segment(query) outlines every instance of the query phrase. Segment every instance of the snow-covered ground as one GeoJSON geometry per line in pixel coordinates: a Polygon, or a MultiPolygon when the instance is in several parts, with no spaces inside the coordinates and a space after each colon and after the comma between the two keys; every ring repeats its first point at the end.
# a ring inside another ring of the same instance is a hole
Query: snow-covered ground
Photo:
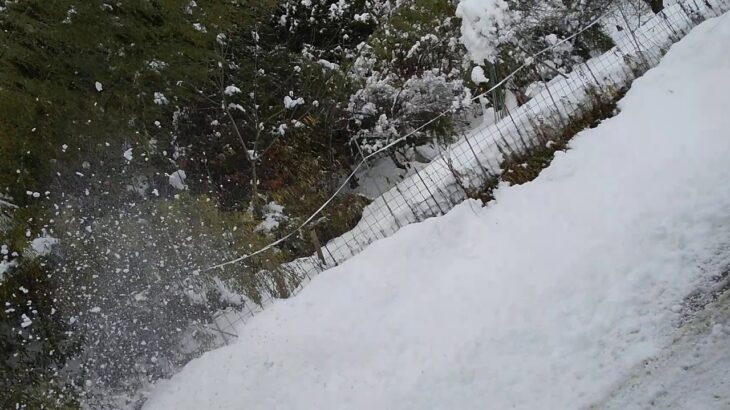
{"type": "Polygon", "coordinates": [[[704,23],[671,49],[661,64],[637,81],[619,105],[621,113],[595,129],[584,131],[535,181],[522,186],[498,188],[495,201],[484,207],[473,200],[460,204],[447,215],[405,227],[389,238],[377,242],[349,261],[318,276],[295,298],[276,302],[238,329],[238,341],[193,361],[171,380],[159,382],[145,409],[478,409],[486,408],[559,409],[596,407],[623,408],[667,407],[684,408],[727,408],[730,392],[727,386],[727,347],[730,342],[730,317],[691,313],[693,291],[708,288],[730,264],[730,22],[727,15],[704,23]]]}
{"type": "Polygon", "coordinates": [[[655,357],[637,366],[631,376],[596,407],[621,410],[653,408],[660,409],[730,409],[730,294],[726,293],[720,300],[709,306],[690,324],[678,332],[677,340],[655,357]]]}

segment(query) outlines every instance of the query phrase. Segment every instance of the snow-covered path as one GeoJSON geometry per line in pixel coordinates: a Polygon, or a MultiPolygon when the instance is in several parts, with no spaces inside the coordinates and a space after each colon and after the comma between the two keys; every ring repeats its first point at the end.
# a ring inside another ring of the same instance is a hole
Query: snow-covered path
{"type": "Polygon", "coordinates": [[[607,409],[626,410],[653,408],[660,409],[730,409],[730,293],[725,293],[719,300],[706,308],[690,323],[677,332],[678,339],[656,356],[636,367],[632,375],[596,407],[607,409]]]}
{"type": "MultiPolygon", "coordinates": [[[[495,201],[485,208],[473,201],[463,203],[447,215],[406,227],[390,238],[378,242],[343,265],[319,275],[296,298],[275,303],[239,330],[240,340],[192,362],[170,381],[160,382],[146,405],[146,409],[564,409],[639,403],[632,400],[632,389],[625,386],[645,361],[664,354],[678,333],[684,298],[694,290],[706,286],[730,261],[730,16],[704,22],[670,51],[663,62],[636,82],[620,105],[621,113],[595,129],[581,133],[537,180],[519,187],[499,187],[495,201]]],[[[720,409],[727,397],[702,402],[720,409]]],[[[730,341],[727,331],[714,336],[730,341]]]]}

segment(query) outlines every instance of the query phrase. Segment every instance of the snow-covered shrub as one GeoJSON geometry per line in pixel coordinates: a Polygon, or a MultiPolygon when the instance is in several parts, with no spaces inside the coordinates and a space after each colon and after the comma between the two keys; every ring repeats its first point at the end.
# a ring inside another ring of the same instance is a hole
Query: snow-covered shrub
{"type": "MultiPolygon", "coordinates": [[[[592,0],[577,2],[566,2],[559,0],[536,1],[536,0],[462,0],[456,10],[456,15],[462,19],[461,41],[469,51],[470,58],[477,64],[490,63],[497,63],[507,58],[522,60],[547,47],[553,47],[560,41],[592,22],[609,8],[612,2],[608,0],[592,0]]],[[[568,52],[578,46],[579,38],[567,45],[568,52]]]]}
{"type": "Polygon", "coordinates": [[[477,63],[492,62],[496,61],[504,44],[514,40],[516,36],[516,25],[515,21],[518,17],[505,0],[461,0],[454,14],[462,20],[462,32],[461,41],[470,53],[470,57],[477,63]]]}
{"type": "Polygon", "coordinates": [[[349,100],[347,111],[350,115],[349,129],[352,142],[365,154],[376,151],[399,137],[414,133],[407,143],[398,146],[419,145],[435,137],[443,140],[450,138],[454,127],[455,115],[471,104],[471,93],[463,80],[462,64],[464,49],[456,40],[459,26],[457,20],[452,17],[454,9],[449,0],[413,0],[404,2],[374,34],[368,42],[359,45],[358,56],[348,73],[356,88],[349,100]],[[449,111],[446,116],[439,115],[449,111]]]}
{"type": "Polygon", "coordinates": [[[509,90],[511,94],[518,96],[518,100],[524,101],[526,88],[534,82],[546,80],[570,71],[574,65],[613,47],[610,38],[601,31],[600,25],[595,25],[577,37],[568,39],[574,33],[590,24],[610,7],[612,2],[608,0],[592,0],[577,2],[566,2],[559,0],[538,1],[534,0],[461,0],[455,12],[462,22],[460,40],[467,49],[473,64],[489,74],[492,83],[496,83],[524,64],[528,67],[519,72],[503,87],[490,96],[490,105],[500,109],[504,106],[505,91],[509,90]]]}
{"type": "MultiPolygon", "coordinates": [[[[455,113],[470,105],[470,93],[460,76],[455,78],[454,72],[444,73],[434,69],[404,80],[394,73],[383,75],[375,71],[366,79],[364,87],[351,96],[348,107],[356,133],[352,137],[366,155],[376,151],[391,142],[415,130],[438,116],[442,112],[453,109],[455,113]]],[[[450,117],[446,117],[445,120],[413,135],[408,143],[412,144],[424,143],[423,138],[436,130],[438,125],[446,125],[450,117]]]]}

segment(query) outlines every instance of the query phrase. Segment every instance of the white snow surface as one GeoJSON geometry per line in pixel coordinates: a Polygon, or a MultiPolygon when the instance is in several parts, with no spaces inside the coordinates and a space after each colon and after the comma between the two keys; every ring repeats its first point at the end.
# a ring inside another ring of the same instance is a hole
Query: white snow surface
{"type": "Polygon", "coordinates": [[[5,275],[15,266],[16,266],[16,262],[12,261],[9,262],[4,260],[0,260],[0,285],[4,279],[5,275]]]}
{"type": "Polygon", "coordinates": [[[456,10],[456,16],[462,19],[461,36],[460,40],[466,47],[472,60],[478,64],[482,64],[486,61],[492,62],[496,59],[498,46],[509,39],[512,34],[509,27],[515,16],[510,10],[508,3],[504,0],[460,0],[456,10]]]}
{"type": "Polygon", "coordinates": [[[229,85],[225,88],[224,93],[225,95],[230,96],[241,93],[241,89],[234,85],[229,85]]]}
{"type": "Polygon", "coordinates": [[[30,247],[36,256],[46,256],[50,254],[54,245],[58,244],[59,240],[56,238],[44,235],[45,236],[38,237],[34,239],[30,242],[30,247]]]}
{"type": "Polygon", "coordinates": [[[168,180],[169,184],[176,189],[183,190],[187,189],[187,186],[185,182],[187,178],[187,176],[184,170],[177,170],[168,176],[168,180]]]}
{"type": "Polygon", "coordinates": [[[473,83],[478,85],[481,84],[487,83],[490,81],[489,80],[486,76],[484,70],[481,66],[475,66],[472,70],[471,75],[471,79],[473,83]]]}
{"type": "Polygon", "coordinates": [[[296,107],[305,103],[304,99],[300,97],[295,99],[289,96],[285,96],[284,100],[284,104],[286,109],[295,109],[296,107]]]}
{"type": "MultiPolygon", "coordinates": [[[[730,114],[730,17],[724,16],[704,23],[671,49],[661,64],[638,80],[619,105],[621,113],[592,130],[582,132],[535,181],[521,186],[501,186],[488,207],[471,200],[456,206],[448,215],[405,227],[390,237],[377,242],[350,260],[319,275],[293,299],[278,301],[239,328],[237,342],[194,360],[170,380],[157,383],[145,409],[505,409],[570,409],[606,404],[624,408],[644,408],[631,398],[638,393],[625,385],[643,364],[672,350],[682,312],[676,308],[688,294],[710,282],[730,244],[730,114]]],[[[714,337],[728,341],[728,333],[714,326],[714,337]]],[[[706,408],[722,408],[723,400],[705,401],[706,408]]],[[[686,401],[665,401],[668,407],[682,408],[686,401]]],[[[719,395],[729,396],[728,389],[717,389],[719,395]]],[[[652,386],[670,381],[646,382],[652,386]]]]}
{"type": "Polygon", "coordinates": [[[284,213],[284,207],[274,201],[272,201],[264,206],[264,220],[256,227],[254,231],[268,233],[278,228],[281,222],[287,220],[288,218],[284,213]]]}
{"type": "Polygon", "coordinates": [[[636,410],[649,408],[664,409],[730,409],[730,309],[730,294],[726,294],[705,310],[688,326],[679,333],[678,340],[656,357],[636,367],[632,375],[603,402],[599,403],[599,408],[622,410],[636,410]]]}

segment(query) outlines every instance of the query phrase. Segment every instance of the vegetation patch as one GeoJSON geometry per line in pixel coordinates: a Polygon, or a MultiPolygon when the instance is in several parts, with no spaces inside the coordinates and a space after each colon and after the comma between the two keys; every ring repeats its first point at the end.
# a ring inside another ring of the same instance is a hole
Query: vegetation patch
{"type": "MultiPolygon", "coordinates": [[[[566,126],[541,126],[538,135],[539,144],[528,149],[527,153],[506,153],[505,158],[501,165],[502,170],[501,180],[512,185],[520,185],[536,179],[541,171],[549,166],[553,159],[556,151],[568,151],[570,140],[581,131],[599,126],[600,122],[617,114],[616,109],[616,103],[625,95],[626,90],[604,92],[592,89],[588,92],[591,108],[585,112],[573,118],[568,119],[566,126]]],[[[555,117],[561,116],[556,112],[555,117]]]]}

